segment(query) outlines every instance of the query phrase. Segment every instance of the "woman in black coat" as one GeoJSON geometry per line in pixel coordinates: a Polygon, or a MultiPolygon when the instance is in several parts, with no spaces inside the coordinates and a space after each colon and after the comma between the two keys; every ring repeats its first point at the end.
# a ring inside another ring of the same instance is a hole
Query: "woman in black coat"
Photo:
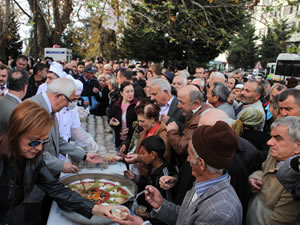
{"type": "Polygon", "coordinates": [[[134,96],[134,87],[132,83],[128,82],[123,82],[120,88],[120,92],[121,98],[115,102],[110,112],[109,118],[111,118],[109,122],[109,123],[112,127],[114,129],[115,135],[115,147],[119,147],[122,142],[125,141],[130,141],[134,130],[132,126],[132,123],[137,120],[137,116],[136,113],[135,108],[137,101],[137,100],[134,96]]]}
{"type": "Polygon", "coordinates": [[[22,204],[24,199],[31,193],[35,183],[48,195],[57,202],[61,209],[75,211],[89,218],[94,214],[111,217],[111,206],[102,206],[96,205],[92,202],[67,188],[56,179],[47,168],[42,157],[43,144],[47,142],[48,135],[53,125],[53,119],[47,111],[36,103],[31,101],[26,101],[18,105],[12,114],[6,132],[0,138],[0,224],[10,224],[8,225],[26,224],[26,205],[22,204]]]}

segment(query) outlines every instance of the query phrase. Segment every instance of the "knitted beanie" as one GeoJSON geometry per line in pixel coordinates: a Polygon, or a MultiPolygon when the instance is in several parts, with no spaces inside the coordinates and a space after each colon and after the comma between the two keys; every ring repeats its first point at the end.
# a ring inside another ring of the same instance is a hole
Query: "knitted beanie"
{"type": "Polygon", "coordinates": [[[195,129],[192,138],[192,143],[194,148],[200,157],[209,165],[217,169],[227,168],[230,164],[233,158],[234,151],[238,148],[239,144],[238,137],[234,133],[231,127],[226,123],[222,121],[218,121],[215,125],[211,126],[201,126],[195,129]]]}

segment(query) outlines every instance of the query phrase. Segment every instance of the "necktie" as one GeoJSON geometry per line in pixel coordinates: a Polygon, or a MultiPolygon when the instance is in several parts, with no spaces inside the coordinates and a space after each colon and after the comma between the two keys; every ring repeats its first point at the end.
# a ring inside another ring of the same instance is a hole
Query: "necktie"
{"type": "Polygon", "coordinates": [[[236,108],[235,111],[235,116],[237,117],[238,114],[240,114],[238,113],[242,111],[244,104],[242,104],[236,108]]]}

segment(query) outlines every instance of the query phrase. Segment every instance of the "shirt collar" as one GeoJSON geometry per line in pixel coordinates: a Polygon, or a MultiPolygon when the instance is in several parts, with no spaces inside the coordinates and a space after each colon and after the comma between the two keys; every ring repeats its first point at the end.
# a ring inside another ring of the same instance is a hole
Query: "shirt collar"
{"type": "Polygon", "coordinates": [[[227,172],[226,173],[216,178],[211,179],[206,181],[201,182],[197,182],[195,185],[195,190],[198,197],[199,197],[205,193],[209,188],[215,185],[220,182],[225,180],[228,179],[229,176],[227,172]]]}
{"type": "Polygon", "coordinates": [[[52,113],[52,107],[49,99],[45,90],[43,93],[42,91],[42,95],[47,104],[49,112],[50,113],[52,113]]]}
{"type": "Polygon", "coordinates": [[[174,96],[172,96],[170,100],[169,100],[165,106],[165,107],[170,106],[174,98],[174,96]]]}
{"type": "Polygon", "coordinates": [[[193,115],[194,114],[199,110],[200,110],[201,106],[201,104],[199,107],[194,110],[192,110],[193,115]]]}
{"type": "Polygon", "coordinates": [[[14,98],[20,103],[22,102],[21,99],[20,99],[16,96],[8,92],[6,94],[14,98]]]}

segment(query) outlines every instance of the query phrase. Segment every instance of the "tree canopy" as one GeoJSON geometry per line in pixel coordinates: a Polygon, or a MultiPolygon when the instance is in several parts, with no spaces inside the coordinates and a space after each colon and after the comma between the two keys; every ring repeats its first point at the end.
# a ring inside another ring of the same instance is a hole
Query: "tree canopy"
{"type": "Polygon", "coordinates": [[[290,27],[288,25],[286,20],[281,20],[283,21],[274,21],[274,25],[273,27],[269,27],[267,34],[262,38],[262,43],[260,47],[260,53],[262,57],[262,66],[265,67],[267,63],[271,62],[275,62],[277,57],[279,53],[283,53],[288,51],[288,44],[287,42],[290,37],[290,34],[295,31],[290,27]]]}
{"type": "Polygon", "coordinates": [[[228,62],[236,68],[241,68],[245,70],[254,68],[254,65],[257,61],[257,49],[255,42],[255,41],[259,38],[255,36],[255,28],[251,24],[249,20],[245,25],[244,23],[243,29],[241,29],[239,33],[236,37],[232,39],[231,44],[228,50],[228,59],[227,57],[228,62]]]}
{"type": "Polygon", "coordinates": [[[197,1],[161,0],[163,1],[148,0],[138,4],[132,4],[128,11],[129,19],[125,28],[124,35],[121,41],[121,51],[130,58],[141,60],[145,60],[164,61],[170,63],[177,63],[189,65],[204,64],[215,57],[229,46],[229,41],[242,27],[244,19],[246,16],[245,6],[243,2],[236,3],[231,0],[217,0],[210,3],[207,0],[197,1]]]}

